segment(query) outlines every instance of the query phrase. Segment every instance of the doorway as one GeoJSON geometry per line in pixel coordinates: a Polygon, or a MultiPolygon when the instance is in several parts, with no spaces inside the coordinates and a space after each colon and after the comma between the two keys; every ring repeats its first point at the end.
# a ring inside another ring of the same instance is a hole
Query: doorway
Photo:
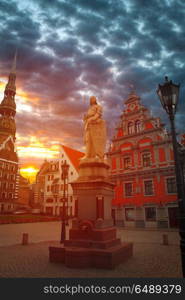
{"type": "Polygon", "coordinates": [[[169,227],[174,228],[178,228],[179,226],[179,211],[178,207],[170,207],[168,208],[169,222],[169,227]]]}

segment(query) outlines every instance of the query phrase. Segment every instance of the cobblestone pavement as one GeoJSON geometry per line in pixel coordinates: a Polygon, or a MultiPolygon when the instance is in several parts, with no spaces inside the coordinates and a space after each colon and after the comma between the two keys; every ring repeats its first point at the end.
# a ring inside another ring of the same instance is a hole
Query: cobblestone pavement
{"type": "Polygon", "coordinates": [[[58,239],[60,235],[61,226],[61,222],[57,221],[53,221],[55,222],[38,222],[34,223],[14,224],[10,224],[0,225],[0,246],[7,246],[21,243],[22,235],[24,233],[28,233],[29,235],[29,240],[32,242],[37,242],[54,240],[58,240],[58,239]]]}
{"type": "Polygon", "coordinates": [[[0,229],[0,234],[4,231],[4,235],[9,231],[9,238],[3,239],[5,243],[3,247],[1,240],[0,255],[0,277],[25,277],[59,277],[63,278],[76,277],[74,278],[83,277],[137,277],[156,277],[160,278],[165,277],[174,277],[178,278],[182,277],[181,266],[179,243],[179,236],[177,231],[138,230],[118,229],[118,236],[124,241],[132,241],[134,244],[134,256],[123,264],[118,266],[113,270],[106,270],[89,268],[87,269],[75,269],[67,268],[63,265],[50,263],[48,259],[48,246],[57,244],[53,240],[58,240],[60,233],[60,222],[53,222],[51,223],[45,223],[45,227],[40,226],[40,224],[22,224],[10,225],[8,230],[3,224],[0,229]],[[20,245],[20,236],[19,238],[19,244],[10,246],[11,236],[20,234],[23,227],[27,233],[29,228],[30,232],[30,244],[25,246],[20,245]],[[162,245],[162,234],[167,233],[169,238],[169,246],[162,245]],[[26,225],[21,228],[17,225],[26,225]],[[39,241],[45,239],[45,242],[37,242],[39,241]],[[44,231],[42,237],[41,234],[44,227],[44,231]],[[13,232],[9,229],[14,227],[13,232]],[[35,232],[35,227],[38,230],[35,232]],[[46,239],[51,241],[49,243],[46,239]]]}

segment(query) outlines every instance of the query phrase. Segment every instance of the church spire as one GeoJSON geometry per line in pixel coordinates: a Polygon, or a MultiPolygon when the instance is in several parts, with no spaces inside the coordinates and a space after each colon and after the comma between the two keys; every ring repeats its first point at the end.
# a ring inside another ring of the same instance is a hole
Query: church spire
{"type": "Polygon", "coordinates": [[[4,94],[4,98],[1,103],[0,106],[0,115],[1,113],[0,122],[0,135],[7,137],[11,135],[15,140],[16,128],[14,117],[16,113],[16,106],[15,101],[16,87],[15,83],[16,79],[16,67],[17,53],[16,51],[14,58],[11,71],[8,78],[8,82],[5,88],[4,94]]]}
{"type": "Polygon", "coordinates": [[[5,89],[5,95],[10,98],[11,98],[14,103],[14,99],[16,92],[16,87],[15,83],[16,79],[16,64],[17,56],[17,52],[16,50],[13,62],[11,71],[10,72],[8,82],[5,89]]]}
{"type": "Polygon", "coordinates": [[[11,72],[10,73],[16,74],[16,70],[17,56],[17,49],[16,49],[13,62],[11,72]]]}
{"type": "Polygon", "coordinates": [[[16,91],[16,87],[15,83],[16,79],[16,65],[17,53],[15,53],[14,59],[13,61],[12,68],[9,75],[8,82],[5,88],[4,94],[4,98],[0,106],[0,113],[2,114],[7,113],[13,115],[11,116],[15,116],[16,110],[15,97],[16,91]]]}

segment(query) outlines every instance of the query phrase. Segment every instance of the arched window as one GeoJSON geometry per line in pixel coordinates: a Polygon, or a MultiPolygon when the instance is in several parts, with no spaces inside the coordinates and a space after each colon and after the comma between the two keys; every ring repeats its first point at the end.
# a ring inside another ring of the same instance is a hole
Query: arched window
{"type": "Polygon", "coordinates": [[[137,133],[141,131],[141,121],[139,120],[138,119],[135,123],[135,132],[137,133]]]}
{"type": "Polygon", "coordinates": [[[124,168],[125,169],[127,170],[128,169],[131,167],[131,157],[129,156],[127,156],[123,158],[124,168]]]}
{"type": "Polygon", "coordinates": [[[133,134],[134,132],[134,123],[133,122],[129,122],[128,125],[128,134],[133,134]]]}
{"type": "Polygon", "coordinates": [[[150,152],[146,152],[142,154],[143,167],[147,167],[151,166],[151,153],[150,152]]]}

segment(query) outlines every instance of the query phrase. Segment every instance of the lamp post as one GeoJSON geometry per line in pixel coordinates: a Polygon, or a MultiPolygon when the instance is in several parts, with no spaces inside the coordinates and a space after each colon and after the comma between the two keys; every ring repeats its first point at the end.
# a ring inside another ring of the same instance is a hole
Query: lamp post
{"type": "Polygon", "coordinates": [[[61,241],[59,242],[63,243],[65,239],[66,235],[66,216],[67,218],[65,203],[66,205],[66,199],[67,201],[66,194],[66,181],[68,178],[69,165],[68,165],[66,161],[61,165],[62,171],[62,179],[64,183],[63,195],[62,204],[63,202],[62,211],[62,220],[61,237],[61,241]]]}
{"type": "Polygon", "coordinates": [[[178,102],[180,85],[177,85],[168,80],[168,77],[165,77],[165,83],[162,85],[159,84],[157,92],[160,100],[163,107],[166,111],[169,117],[171,128],[172,141],[174,154],[175,166],[175,170],[177,189],[178,200],[179,212],[179,224],[180,244],[181,253],[182,267],[183,277],[185,277],[185,196],[184,179],[183,172],[181,166],[179,154],[177,141],[176,136],[174,120],[178,102]]]}
{"type": "Polygon", "coordinates": [[[53,182],[51,190],[52,190],[52,195],[53,193],[55,203],[54,208],[55,209],[54,214],[56,214],[57,199],[58,197],[59,190],[59,186],[55,180],[53,181],[55,182],[53,182]]]}

